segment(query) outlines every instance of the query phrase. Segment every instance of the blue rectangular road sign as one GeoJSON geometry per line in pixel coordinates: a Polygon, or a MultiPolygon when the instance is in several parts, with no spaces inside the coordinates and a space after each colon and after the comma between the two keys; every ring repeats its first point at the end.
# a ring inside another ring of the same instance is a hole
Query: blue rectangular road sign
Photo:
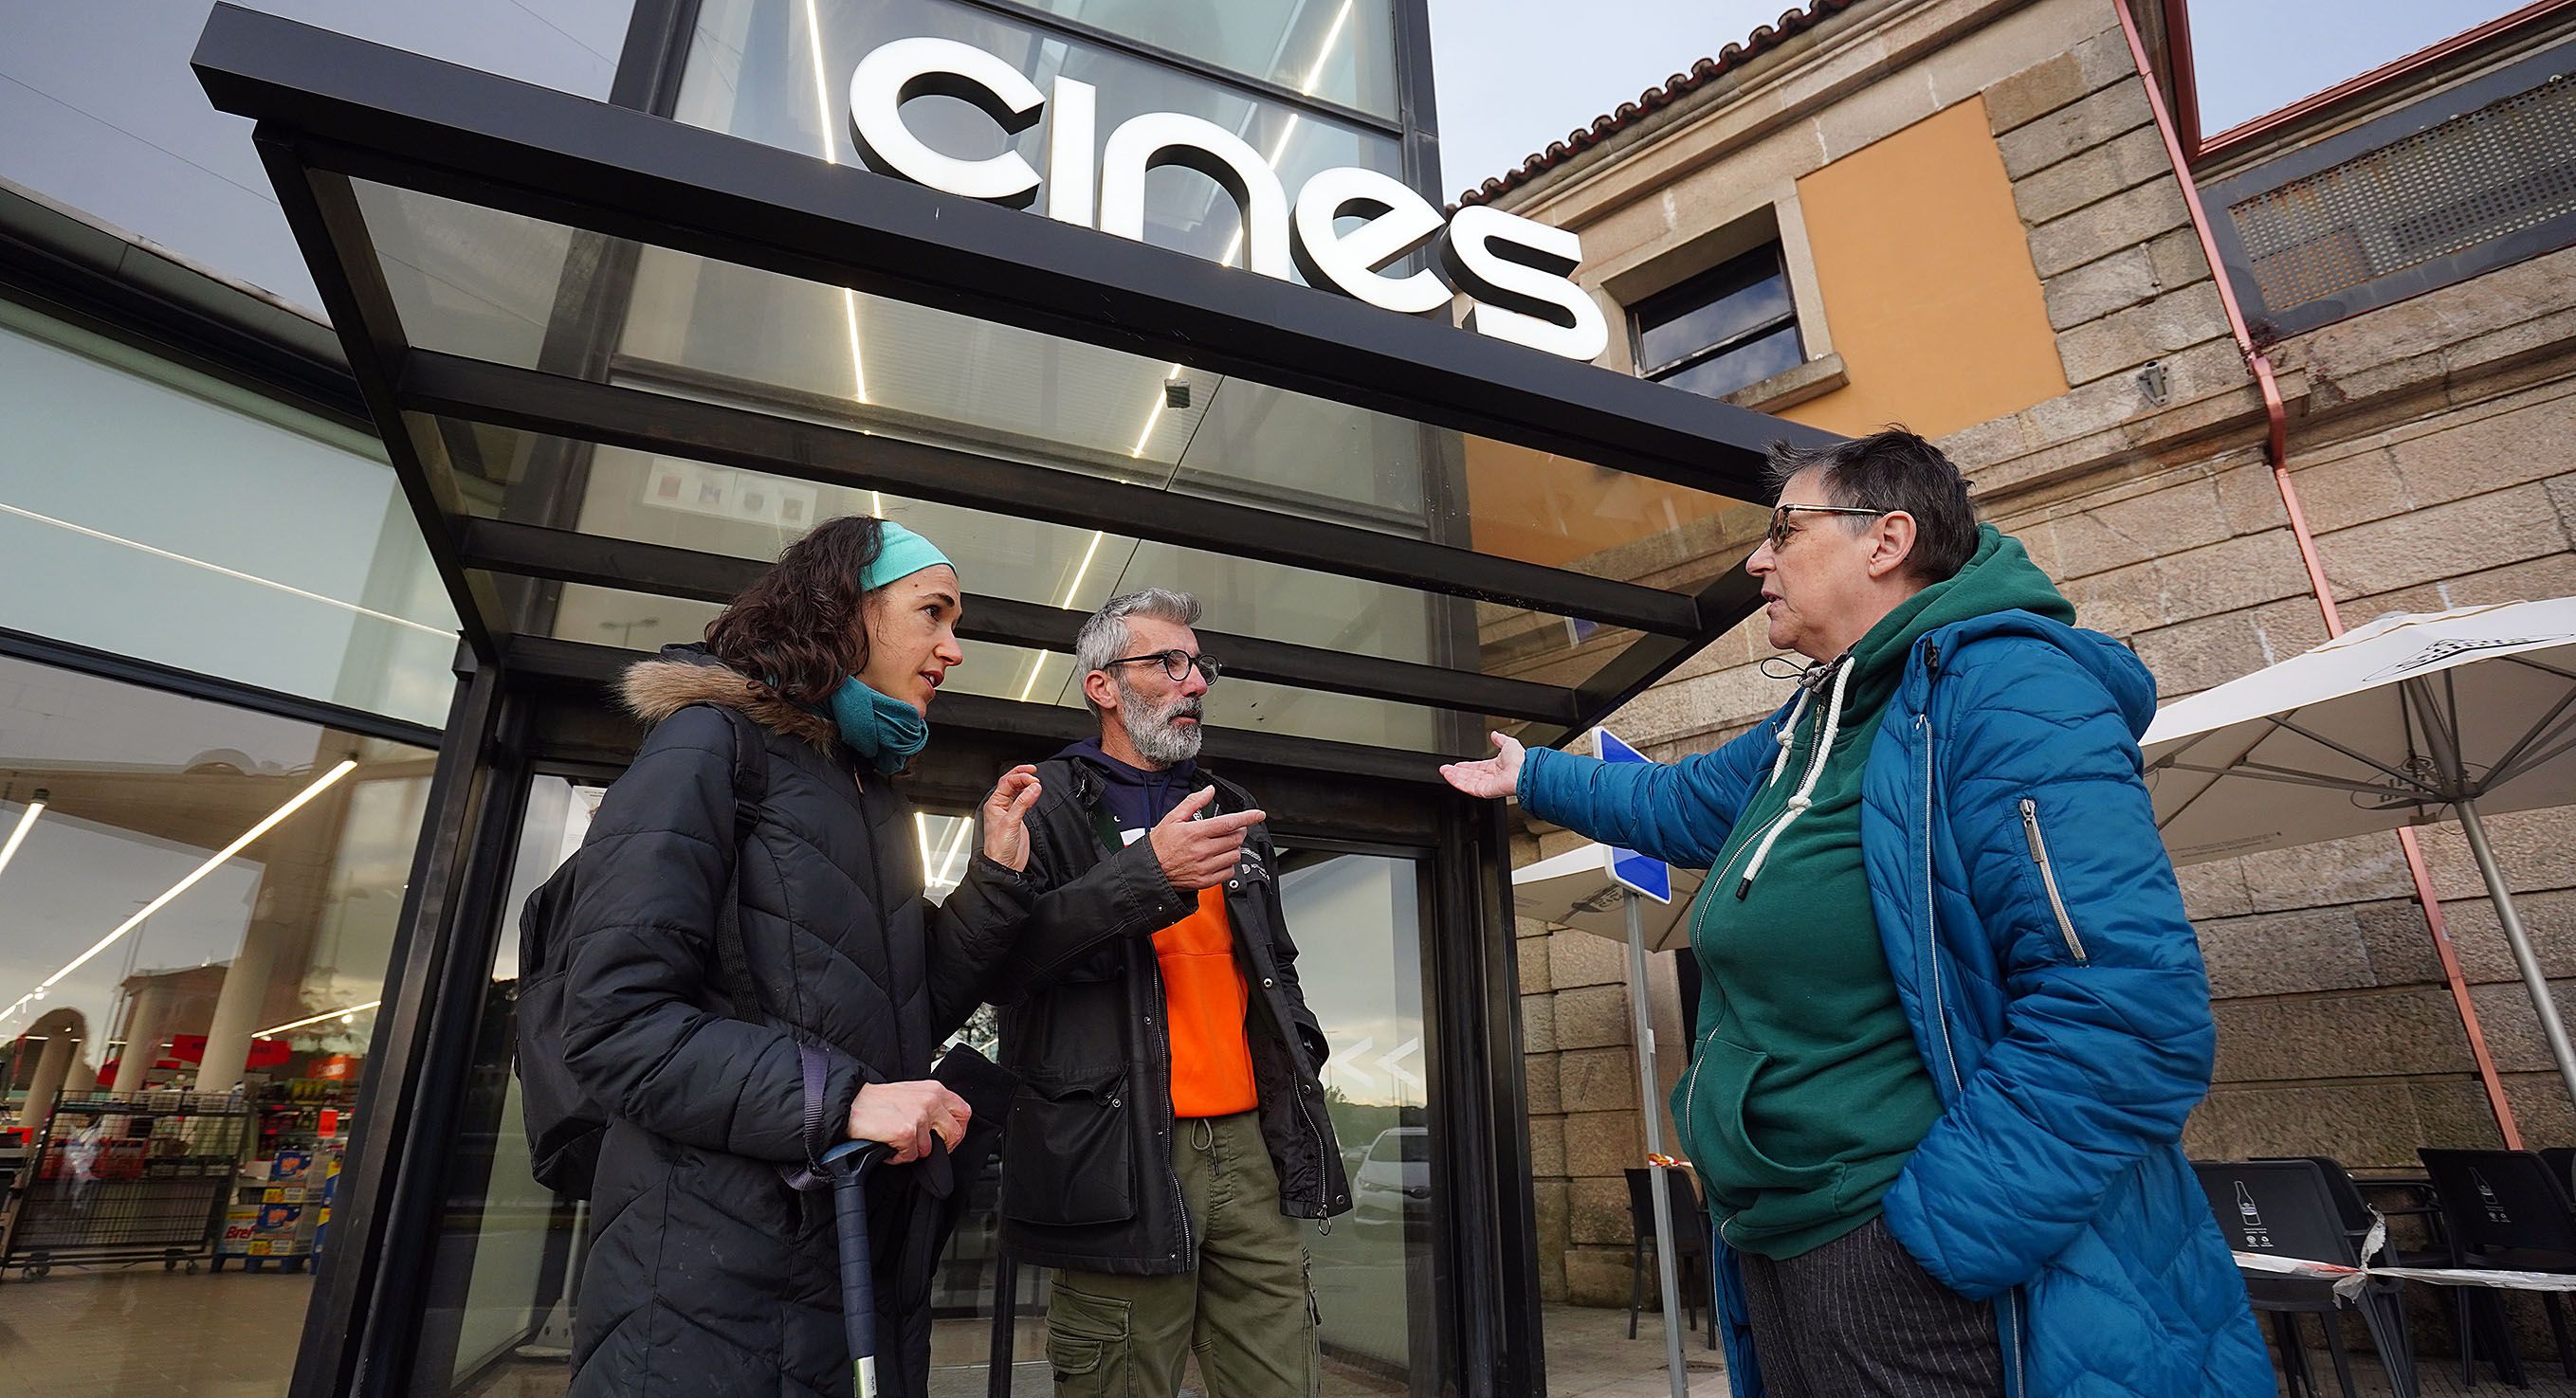
{"type": "MultiPolygon", "coordinates": [[[[1629,850],[1611,847],[1609,872],[1614,881],[1644,896],[1666,903],[1672,900],[1672,875],[1670,865],[1629,850]]],[[[1604,728],[1595,728],[1594,733],[1596,754],[1602,761],[1617,763],[1645,763],[1649,761],[1642,753],[1604,728]]]]}

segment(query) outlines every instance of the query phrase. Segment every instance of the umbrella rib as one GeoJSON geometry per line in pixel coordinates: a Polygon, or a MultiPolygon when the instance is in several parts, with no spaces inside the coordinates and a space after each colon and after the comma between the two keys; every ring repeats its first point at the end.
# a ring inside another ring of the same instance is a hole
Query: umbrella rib
{"type": "Polygon", "coordinates": [[[2576,673],[2520,654],[2501,657],[2499,659],[2540,671],[2571,682],[2576,682],[2576,673]]]}
{"type": "Polygon", "coordinates": [[[2438,797],[2438,792],[2416,780],[2405,771],[2391,766],[2357,750],[2277,716],[2266,715],[2265,720],[2277,726],[2381,772],[2393,779],[2438,797]]]}
{"type": "Polygon", "coordinates": [[[2572,751],[2576,751],[2576,737],[2509,769],[2499,769],[2490,773],[2480,795],[2572,751]]]}
{"type": "Polygon", "coordinates": [[[2572,706],[2576,706],[2576,688],[2571,688],[2513,747],[2490,768],[2486,785],[2490,789],[2516,774],[2515,765],[2525,752],[2544,739],[2544,734],[2554,737],[2549,731],[2572,706]]]}
{"type": "MultiPolygon", "coordinates": [[[[2230,768],[2218,769],[2178,764],[2175,769],[2221,776],[2240,775],[2253,779],[2308,786],[2376,797],[2405,796],[2405,792],[2392,790],[2388,787],[2326,777],[2261,763],[2240,762],[2230,768]]],[[[2443,800],[2439,793],[2418,786],[2426,802],[2440,804],[2443,800]]]]}

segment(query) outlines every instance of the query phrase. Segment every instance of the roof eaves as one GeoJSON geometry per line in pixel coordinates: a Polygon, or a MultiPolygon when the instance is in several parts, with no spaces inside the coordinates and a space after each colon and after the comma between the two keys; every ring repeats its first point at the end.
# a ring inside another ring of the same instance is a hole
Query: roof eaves
{"type": "Polygon", "coordinates": [[[1773,24],[1757,28],[1743,43],[1730,43],[1715,56],[1701,58],[1687,71],[1673,75],[1658,87],[1642,92],[1636,101],[1623,104],[1530,156],[1520,166],[1459,195],[1459,205],[1487,202],[1527,184],[1576,157],[1629,130],[1645,118],[1668,107],[1847,8],[1860,0],[1811,0],[1805,9],[1789,9],[1773,24]]]}

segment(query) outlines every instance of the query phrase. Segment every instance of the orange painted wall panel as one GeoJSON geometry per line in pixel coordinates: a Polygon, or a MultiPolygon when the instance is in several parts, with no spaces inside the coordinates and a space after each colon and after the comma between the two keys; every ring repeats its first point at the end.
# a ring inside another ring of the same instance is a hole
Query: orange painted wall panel
{"type": "Polygon", "coordinates": [[[1800,205],[1834,350],[1844,359],[1848,386],[1783,412],[1783,417],[1851,435],[1895,421],[1935,437],[2028,408],[2069,389],[2010,186],[1980,97],[1968,99],[1798,180],[1800,205]]]}

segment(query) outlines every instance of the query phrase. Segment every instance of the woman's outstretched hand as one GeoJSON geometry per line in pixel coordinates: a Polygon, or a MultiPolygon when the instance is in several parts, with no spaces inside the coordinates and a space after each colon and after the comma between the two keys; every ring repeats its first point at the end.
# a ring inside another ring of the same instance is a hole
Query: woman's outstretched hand
{"type": "Polygon", "coordinates": [[[1042,791],[1033,766],[1024,764],[1006,772],[982,806],[983,850],[989,858],[1016,872],[1025,872],[1030,847],[1024,820],[1042,791]]]}
{"type": "Polygon", "coordinates": [[[1524,744],[1500,732],[1492,732],[1490,736],[1497,750],[1495,757],[1478,761],[1447,764],[1440,768],[1441,775],[1455,788],[1468,795],[1489,798],[1509,797],[1516,792],[1525,754],[1524,744]]]}

